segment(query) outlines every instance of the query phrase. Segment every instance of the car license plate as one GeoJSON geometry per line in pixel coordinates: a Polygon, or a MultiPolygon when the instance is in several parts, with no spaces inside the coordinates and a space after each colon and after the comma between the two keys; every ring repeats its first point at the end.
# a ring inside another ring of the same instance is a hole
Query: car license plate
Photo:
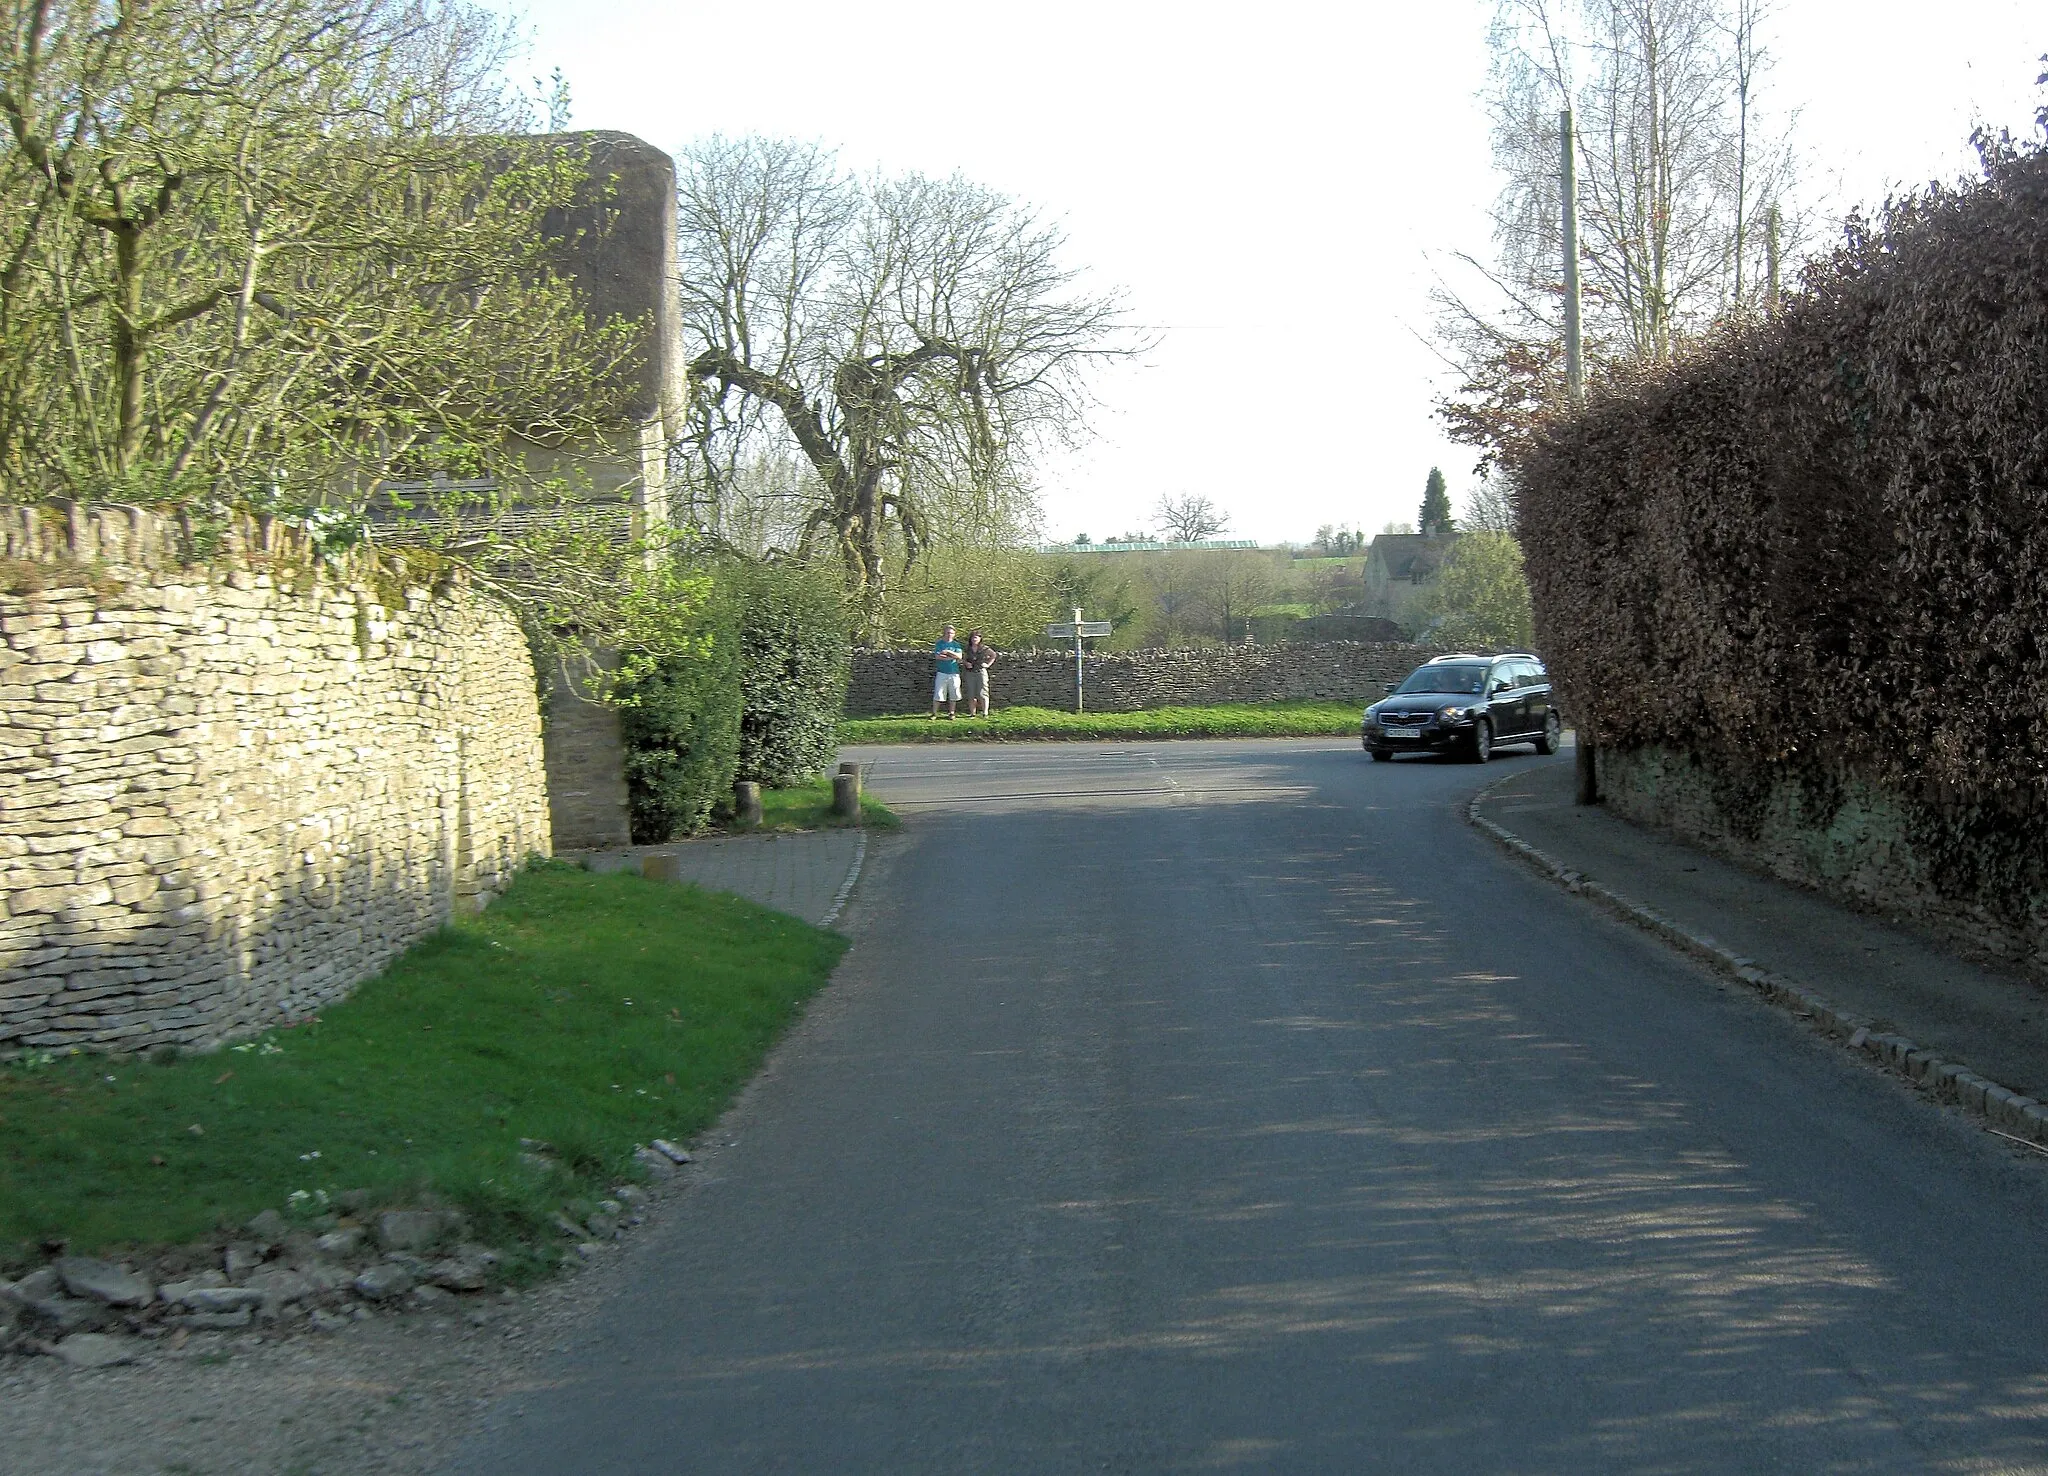
{"type": "Polygon", "coordinates": [[[1421,728],[1414,726],[1386,726],[1383,730],[1385,735],[1389,737],[1420,737],[1421,728]]]}

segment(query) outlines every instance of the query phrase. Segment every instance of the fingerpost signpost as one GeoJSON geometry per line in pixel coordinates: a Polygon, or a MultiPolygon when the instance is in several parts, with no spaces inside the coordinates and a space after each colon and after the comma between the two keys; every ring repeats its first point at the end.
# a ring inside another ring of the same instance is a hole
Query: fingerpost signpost
{"type": "Polygon", "coordinates": [[[1111,633],[1112,625],[1110,621],[1083,621],[1080,607],[1072,609],[1073,619],[1069,622],[1052,623],[1044,627],[1044,634],[1051,639],[1072,639],[1074,654],[1074,711],[1081,714],[1085,709],[1084,697],[1085,679],[1085,639],[1104,637],[1111,633]]]}

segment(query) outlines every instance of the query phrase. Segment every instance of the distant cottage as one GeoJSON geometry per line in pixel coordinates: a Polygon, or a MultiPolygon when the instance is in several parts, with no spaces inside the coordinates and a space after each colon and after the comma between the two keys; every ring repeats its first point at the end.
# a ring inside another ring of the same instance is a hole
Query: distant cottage
{"type": "Polygon", "coordinates": [[[1362,573],[1365,593],[1359,607],[1367,613],[1394,621],[1412,636],[1423,622],[1421,608],[1443,564],[1460,534],[1381,534],[1371,540],[1362,573]]]}

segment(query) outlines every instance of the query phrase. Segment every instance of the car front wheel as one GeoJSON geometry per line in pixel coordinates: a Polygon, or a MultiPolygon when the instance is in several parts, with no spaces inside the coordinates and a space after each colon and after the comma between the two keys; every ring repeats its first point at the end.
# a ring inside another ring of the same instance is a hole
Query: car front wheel
{"type": "Polygon", "coordinates": [[[1390,762],[1393,756],[1391,752],[1383,749],[1370,749],[1369,752],[1373,761],[1378,762],[1390,762]]]}
{"type": "Polygon", "coordinates": [[[1470,757],[1472,762],[1483,764],[1490,760],[1493,747],[1493,736],[1490,722],[1482,718],[1475,725],[1471,745],[1470,757]]]}
{"type": "Polygon", "coordinates": [[[1561,742],[1561,722],[1555,710],[1546,713],[1543,731],[1534,744],[1535,750],[1538,754],[1548,756],[1557,752],[1561,742]]]}

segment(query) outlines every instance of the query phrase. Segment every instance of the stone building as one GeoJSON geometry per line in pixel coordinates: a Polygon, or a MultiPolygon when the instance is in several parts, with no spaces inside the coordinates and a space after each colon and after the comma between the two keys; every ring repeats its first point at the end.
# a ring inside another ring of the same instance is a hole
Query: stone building
{"type": "Polygon", "coordinates": [[[1454,534],[1380,534],[1369,545],[1363,571],[1364,593],[1356,608],[1363,614],[1392,620],[1411,636],[1417,634],[1425,620],[1422,607],[1434,584],[1438,572],[1460,535],[1454,534]]]}
{"type": "MultiPolygon", "coordinates": [[[[521,447],[521,461],[538,479],[559,477],[599,507],[617,508],[621,541],[664,527],[669,517],[668,448],[682,433],[688,393],[676,262],[676,177],[670,156],[632,134],[603,131],[558,135],[563,144],[588,152],[588,185],[574,206],[552,213],[544,228],[563,244],[557,264],[572,278],[592,322],[620,319],[640,325],[640,339],[618,424],[585,441],[521,447]]],[[[617,713],[586,696],[599,656],[542,673],[548,687],[546,746],[552,828],[558,849],[601,849],[628,843],[628,802],[617,713]]],[[[394,500],[439,491],[489,493],[493,482],[392,483],[394,500]]],[[[556,515],[550,507],[512,507],[489,514],[493,526],[515,533],[523,521],[556,515]]],[[[387,515],[395,524],[407,515],[394,509],[387,515]]]]}

